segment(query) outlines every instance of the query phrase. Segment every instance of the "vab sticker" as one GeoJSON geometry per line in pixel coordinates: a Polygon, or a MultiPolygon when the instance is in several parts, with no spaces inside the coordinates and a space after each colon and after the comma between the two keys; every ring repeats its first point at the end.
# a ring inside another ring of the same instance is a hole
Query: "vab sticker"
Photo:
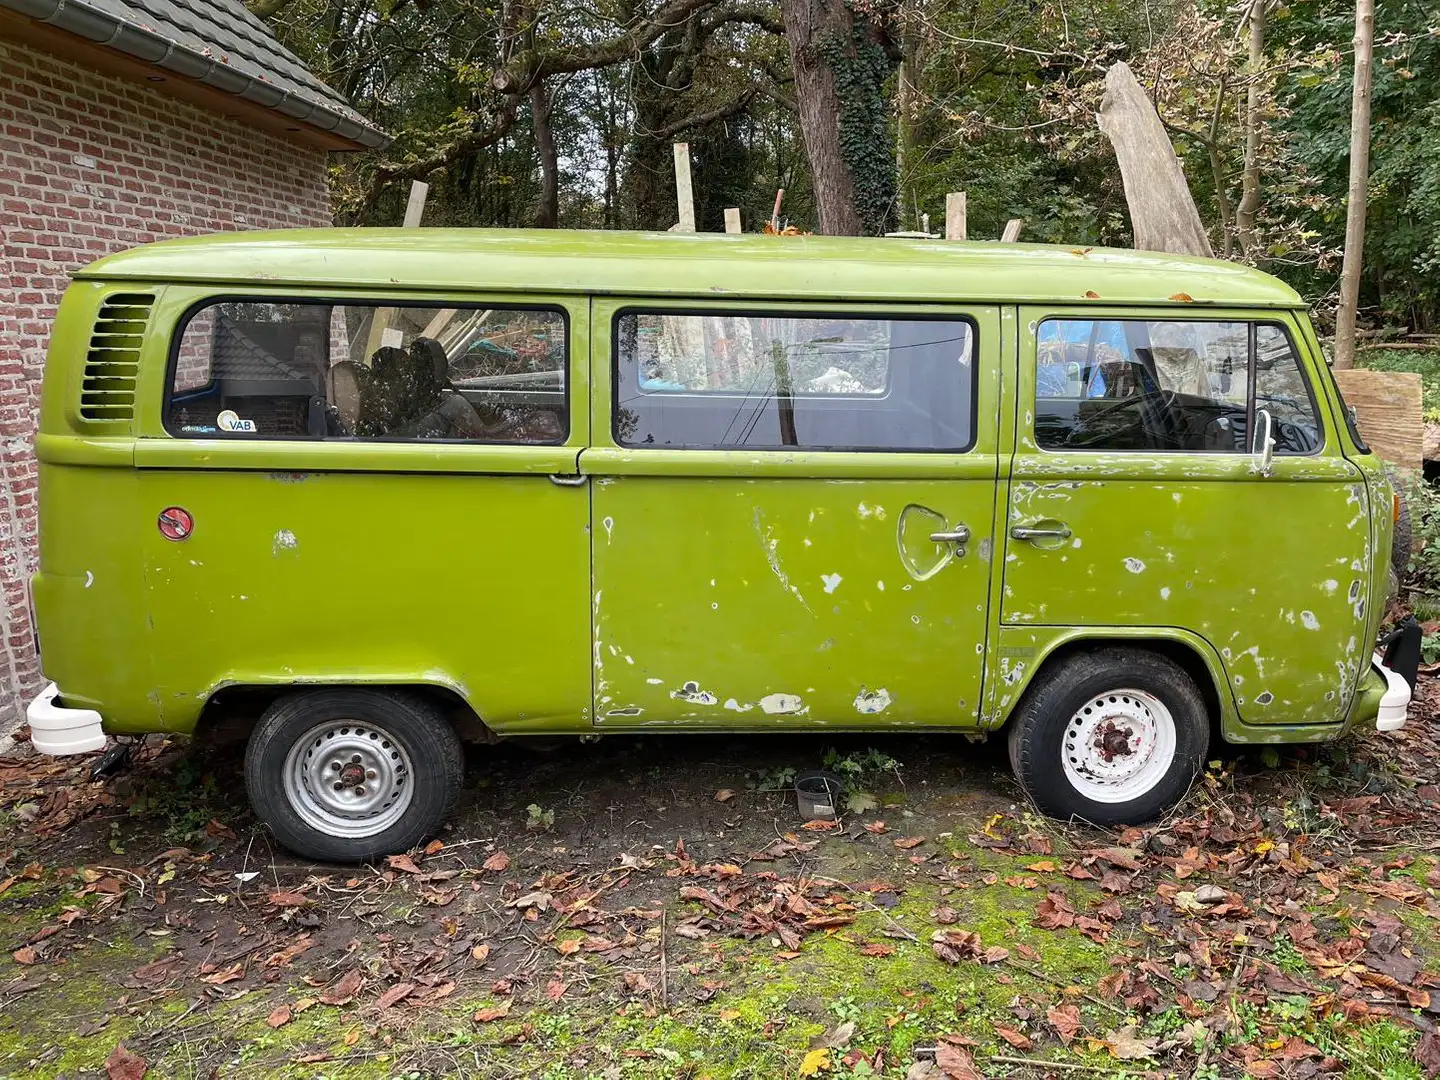
{"type": "Polygon", "coordinates": [[[224,410],[217,415],[217,427],[224,432],[242,432],[253,433],[257,430],[254,420],[240,418],[234,410],[224,410]]]}
{"type": "Polygon", "coordinates": [[[178,507],[170,507],[163,510],[158,517],[158,526],[161,533],[166,539],[173,541],[181,541],[187,539],[193,531],[194,523],[191,514],[185,509],[178,507]]]}

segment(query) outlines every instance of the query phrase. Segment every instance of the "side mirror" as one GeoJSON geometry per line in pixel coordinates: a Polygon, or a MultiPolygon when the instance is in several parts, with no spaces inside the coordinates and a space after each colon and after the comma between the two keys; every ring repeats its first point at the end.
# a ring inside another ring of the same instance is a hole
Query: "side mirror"
{"type": "Polygon", "coordinates": [[[1268,410],[1261,408],[1255,411],[1255,438],[1252,443],[1252,470],[1265,477],[1270,474],[1274,456],[1275,441],[1273,437],[1273,421],[1268,410]]]}

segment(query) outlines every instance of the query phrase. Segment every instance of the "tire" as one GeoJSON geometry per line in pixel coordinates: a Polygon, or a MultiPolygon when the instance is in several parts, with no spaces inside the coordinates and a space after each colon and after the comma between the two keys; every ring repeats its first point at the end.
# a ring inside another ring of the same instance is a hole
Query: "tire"
{"type": "Polygon", "coordinates": [[[407,851],[437,832],[455,806],[463,783],[463,751],[455,732],[438,709],[424,697],[413,694],[355,689],[325,689],[282,697],[267,710],[250,736],[245,759],[246,788],[254,811],[284,847],[302,857],[323,862],[354,863],[407,851]]]}
{"type": "Polygon", "coordinates": [[[1211,729],[1203,696],[1189,675],[1170,659],[1142,649],[1117,647],[1076,654],[1041,674],[1029,689],[1008,730],[1011,765],[1026,793],[1045,814],[1059,819],[1081,819],[1100,826],[1137,824],[1154,819],[1180,800],[1203,765],[1211,729]],[[1149,732],[1149,754],[1134,738],[1149,732]]]}

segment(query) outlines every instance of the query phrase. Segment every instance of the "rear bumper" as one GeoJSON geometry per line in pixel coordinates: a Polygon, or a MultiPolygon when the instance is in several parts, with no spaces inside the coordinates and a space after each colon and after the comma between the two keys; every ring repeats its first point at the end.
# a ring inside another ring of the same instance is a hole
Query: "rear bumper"
{"type": "Polygon", "coordinates": [[[1379,701],[1375,722],[1378,731],[1393,731],[1404,727],[1408,716],[1408,706],[1412,697],[1412,687],[1403,675],[1386,666],[1378,652],[1372,662],[1373,669],[1386,681],[1386,689],[1379,701]]]}
{"type": "Polygon", "coordinates": [[[55,756],[86,753],[103,749],[107,743],[100,713],[91,709],[73,709],[57,704],[59,693],[57,685],[51,682],[27,707],[26,716],[30,728],[32,745],[39,752],[55,756]]]}

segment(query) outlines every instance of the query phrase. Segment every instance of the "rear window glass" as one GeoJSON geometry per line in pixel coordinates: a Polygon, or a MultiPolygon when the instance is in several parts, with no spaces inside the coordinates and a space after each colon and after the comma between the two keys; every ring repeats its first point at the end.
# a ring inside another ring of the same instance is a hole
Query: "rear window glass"
{"type": "Polygon", "coordinates": [[[620,314],[615,323],[616,405],[614,436],[619,444],[634,447],[859,450],[966,450],[972,445],[975,332],[971,323],[961,319],[898,319],[836,315],[723,312],[632,311],[620,314]]]}
{"type": "Polygon", "coordinates": [[[560,443],[568,433],[566,327],[563,311],[535,308],[435,307],[289,302],[223,301],[193,311],[178,341],[165,417],[167,430],[176,436],[305,439],[449,440],[494,443],[560,443]]]}

